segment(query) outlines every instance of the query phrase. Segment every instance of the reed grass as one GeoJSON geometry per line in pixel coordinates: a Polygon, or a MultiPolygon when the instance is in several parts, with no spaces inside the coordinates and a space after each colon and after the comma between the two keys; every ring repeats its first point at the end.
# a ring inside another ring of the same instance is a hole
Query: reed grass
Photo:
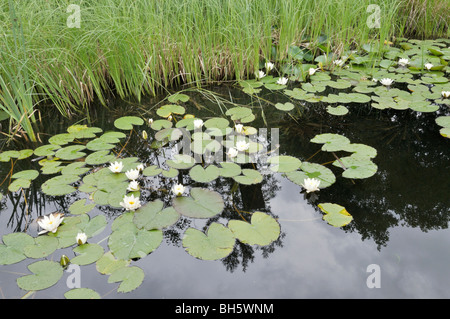
{"type": "Polygon", "coordinates": [[[81,112],[89,113],[90,104],[96,99],[106,107],[111,94],[121,98],[133,97],[139,100],[144,95],[157,94],[166,89],[188,83],[200,86],[206,82],[237,80],[252,77],[262,61],[269,59],[275,62],[286,61],[289,46],[305,41],[315,42],[322,34],[327,36],[327,48],[332,52],[374,41],[381,42],[394,36],[404,36],[419,28],[419,35],[425,37],[450,36],[446,20],[429,16],[447,0],[244,0],[61,0],[56,1],[38,0],[15,0],[14,5],[18,26],[14,26],[10,5],[3,0],[0,5],[0,49],[2,53],[0,64],[0,107],[10,113],[15,122],[20,122],[24,129],[35,105],[43,103],[54,105],[65,116],[81,112]],[[70,14],[66,10],[70,3],[81,7],[81,28],[68,28],[66,21],[70,14]],[[381,8],[381,28],[369,28],[366,21],[372,13],[366,10],[371,3],[381,8]],[[22,36],[12,32],[21,29],[22,36]],[[414,4],[415,12],[409,4],[414,4]],[[19,37],[22,41],[17,47],[19,37]],[[412,16],[416,24],[410,21],[412,16]]]}

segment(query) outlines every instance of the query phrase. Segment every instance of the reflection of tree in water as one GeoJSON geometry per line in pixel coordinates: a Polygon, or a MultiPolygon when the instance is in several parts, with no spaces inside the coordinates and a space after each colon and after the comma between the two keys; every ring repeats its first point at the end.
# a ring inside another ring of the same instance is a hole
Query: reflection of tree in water
{"type": "MultiPolygon", "coordinates": [[[[279,125],[283,128],[280,139],[281,146],[287,153],[306,160],[320,149],[321,145],[308,142],[317,134],[326,133],[341,134],[349,138],[352,143],[362,143],[376,148],[379,154],[373,160],[378,166],[378,173],[367,179],[353,181],[340,177],[342,170],[329,164],[335,158],[326,152],[320,152],[308,161],[324,164],[335,172],[337,183],[319,193],[320,202],[332,202],[345,206],[355,219],[348,225],[342,228],[346,231],[357,231],[365,239],[372,238],[379,246],[386,246],[389,239],[389,228],[397,226],[418,227],[424,231],[447,228],[450,217],[450,198],[448,194],[448,178],[450,170],[450,154],[449,141],[439,135],[439,128],[435,123],[436,113],[421,113],[410,111],[374,110],[367,106],[357,105],[349,107],[350,113],[342,117],[328,115],[325,110],[326,106],[317,104],[310,106],[311,110],[306,112],[304,117],[296,118],[298,124],[288,117],[279,125]]],[[[350,153],[341,152],[338,156],[345,156],[350,153]]]]}

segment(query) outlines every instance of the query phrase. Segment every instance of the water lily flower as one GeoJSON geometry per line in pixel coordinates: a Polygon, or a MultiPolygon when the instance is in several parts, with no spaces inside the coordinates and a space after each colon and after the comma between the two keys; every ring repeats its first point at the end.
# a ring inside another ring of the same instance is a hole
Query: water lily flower
{"type": "Polygon", "coordinates": [[[389,78],[382,78],[380,81],[381,84],[385,86],[390,86],[393,82],[393,80],[389,78]]]}
{"type": "Polygon", "coordinates": [[[38,220],[38,224],[43,230],[38,233],[39,235],[42,234],[49,232],[56,233],[57,229],[63,220],[64,219],[63,214],[57,213],[52,213],[54,214],[47,215],[42,218],[38,220]]]}
{"type": "Polygon", "coordinates": [[[237,156],[238,154],[238,150],[235,148],[232,147],[228,150],[227,155],[231,158],[233,158],[237,156]]]}
{"type": "Polygon", "coordinates": [[[280,85],[286,85],[288,81],[288,79],[284,77],[282,77],[278,79],[276,83],[280,85]]]}
{"type": "Polygon", "coordinates": [[[339,59],[338,60],[334,60],[333,63],[334,64],[338,66],[342,66],[345,62],[343,60],[339,59]]]}
{"type": "Polygon", "coordinates": [[[400,59],[399,59],[398,63],[399,65],[404,67],[405,66],[409,64],[409,60],[406,58],[402,58],[400,59]]]}
{"type": "Polygon", "coordinates": [[[236,124],[235,127],[235,131],[238,133],[242,133],[243,131],[243,124],[236,124]]]}
{"type": "Polygon", "coordinates": [[[372,78],[372,81],[376,83],[378,82],[378,79],[374,78],[372,78]]]}
{"type": "Polygon", "coordinates": [[[427,63],[423,66],[428,70],[430,70],[433,66],[433,64],[429,63],[427,63]]]}
{"type": "Polygon", "coordinates": [[[176,184],[172,186],[171,190],[176,196],[180,196],[184,193],[185,189],[185,187],[181,184],[176,184]]]}
{"type": "Polygon", "coordinates": [[[270,62],[266,62],[265,65],[266,71],[268,72],[274,68],[274,64],[270,62]]]}
{"type": "Polygon", "coordinates": [[[133,180],[135,180],[139,178],[139,173],[140,173],[138,169],[133,169],[135,170],[129,170],[125,173],[128,179],[133,180]]]}
{"type": "Polygon", "coordinates": [[[314,75],[317,70],[318,69],[311,68],[308,70],[308,74],[311,76],[314,75]]]}
{"type": "Polygon", "coordinates": [[[194,127],[196,129],[198,129],[202,127],[203,125],[203,120],[199,119],[197,119],[193,121],[194,127]]]}
{"type": "Polygon", "coordinates": [[[304,184],[300,184],[305,188],[307,193],[308,193],[321,190],[319,188],[320,180],[313,178],[308,178],[304,179],[304,184]]]}
{"type": "Polygon", "coordinates": [[[149,119],[148,120],[148,124],[150,127],[153,123],[153,119],[151,118],[149,119]]]}
{"type": "Polygon", "coordinates": [[[237,141],[236,144],[236,149],[239,151],[245,151],[249,149],[249,143],[245,142],[247,141],[242,140],[241,141],[237,141]]]}
{"type": "Polygon", "coordinates": [[[140,163],[142,164],[140,164],[135,168],[141,172],[144,170],[144,164],[140,163]]]}
{"type": "Polygon", "coordinates": [[[85,244],[87,240],[87,235],[84,233],[78,233],[76,237],[76,240],[79,246],[80,245],[85,244]]]}
{"type": "Polygon", "coordinates": [[[174,116],[170,115],[167,117],[167,120],[172,121],[173,117],[174,116]]]}
{"type": "Polygon", "coordinates": [[[450,91],[442,91],[441,94],[443,98],[449,98],[450,96],[450,91]]]}
{"type": "Polygon", "coordinates": [[[125,195],[122,202],[120,202],[120,205],[126,209],[128,211],[136,210],[137,209],[141,207],[140,201],[138,197],[135,197],[133,194],[129,196],[125,195]]]}
{"type": "Polygon", "coordinates": [[[127,190],[132,192],[137,191],[141,190],[140,189],[139,183],[136,181],[134,180],[130,182],[127,188],[127,190]]]}
{"type": "Polygon", "coordinates": [[[111,163],[109,167],[110,170],[114,173],[120,173],[122,171],[123,167],[123,163],[121,162],[116,161],[115,163],[111,163]]]}
{"type": "Polygon", "coordinates": [[[256,73],[256,77],[259,79],[261,79],[266,76],[265,72],[261,70],[256,73]]]}

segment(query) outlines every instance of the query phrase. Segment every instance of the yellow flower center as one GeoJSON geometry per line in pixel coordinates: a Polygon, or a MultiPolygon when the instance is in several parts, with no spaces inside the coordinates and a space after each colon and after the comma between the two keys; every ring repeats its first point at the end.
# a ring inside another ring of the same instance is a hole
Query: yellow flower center
{"type": "Polygon", "coordinates": [[[132,205],[136,202],[133,201],[130,201],[129,204],[132,205]]]}

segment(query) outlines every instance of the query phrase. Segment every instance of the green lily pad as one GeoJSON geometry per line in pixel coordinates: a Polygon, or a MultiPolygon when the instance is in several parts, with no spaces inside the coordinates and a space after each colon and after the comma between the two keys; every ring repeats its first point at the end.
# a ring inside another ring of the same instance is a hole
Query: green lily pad
{"type": "Polygon", "coordinates": [[[196,162],[194,158],[188,155],[184,154],[175,154],[172,160],[167,160],[166,163],[169,166],[176,169],[188,169],[194,166],[196,162]]]}
{"type": "Polygon", "coordinates": [[[2,240],[4,244],[0,244],[0,265],[7,265],[16,263],[26,259],[24,252],[24,248],[29,245],[34,245],[34,238],[27,234],[19,232],[11,233],[3,236],[2,240]]]}
{"type": "Polygon", "coordinates": [[[87,148],[83,145],[70,145],[72,146],[67,146],[56,151],[55,156],[63,160],[73,160],[78,159],[85,156],[87,154],[81,151],[87,148]]]}
{"type": "Polygon", "coordinates": [[[82,175],[89,171],[91,169],[84,167],[86,162],[75,162],[66,166],[61,169],[61,174],[66,175],[82,175]]]}
{"type": "Polygon", "coordinates": [[[241,171],[242,175],[232,177],[237,182],[241,184],[248,185],[261,183],[263,179],[263,178],[260,172],[256,170],[252,169],[242,169],[241,171]]]}
{"type": "Polygon", "coordinates": [[[130,261],[126,260],[116,259],[111,252],[112,251],[107,251],[101,258],[97,260],[96,264],[96,268],[99,273],[104,274],[110,274],[117,269],[124,267],[129,265],[130,261]]]}
{"type": "Polygon", "coordinates": [[[45,194],[53,196],[59,196],[68,194],[76,191],[75,187],[71,186],[70,184],[74,183],[81,178],[77,175],[61,175],[52,178],[46,181],[41,187],[42,190],[45,194]]]}
{"type": "Polygon", "coordinates": [[[86,199],[80,199],[71,204],[68,209],[71,214],[78,215],[86,213],[91,211],[96,205],[95,203],[90,204],[86,205],[86,199]]]}
{"type": "Polygon", "coordinates": [[[190,255],[203,260],[218,260],[224,258],[230,254],[233,250],[235,242],[235,238],[232,232],[227,228],[219,223],[213,222],[209,227],[206,234],[194,228],[189,228],[185,231],[182,242],[183,246],[190,255]]]}
{"type": "Polygon", "coordinates": [[[316,163],[302,162],[301,169],[300,171],[295,171],[289,172],[285,174],[288,179],[294,183],[301,186],[306,178],[315,178],[320,180],[319,188],[322,189],[330,186],[336,182],[336,178],[333,172],[328,168],[322,165],[316,163]]]}
{"type": "Polygon", "coordinates": [[[94,152],[88,155],[85,159],[85,163],[89,165],[99,165],[111,162],[114,162],[115,156],[112,154],[110,154],[110,149],[105,149],[107,150],[102,150],[94,152]]]}
{"type": "Polygon", "coordinates": [[[74,300],[79,299],[101,299],[100,295],[95,291],[93,289],[87,288],[74,288],[64,293],[64,297],[71,300],[74,299],[74,300]]]}
{"type": "Polygon", "coordinates": [[[183,102],[187,102],[189,100],[189,96],[185,94],[181,93],[176,93],[174,94],[173,94],[168,97],[168,101],[172,103],[176,103],[180,101],[183,102]]]}
{"type": "Polygon", "coordinates": [[[78,124],[68,127],[67,132],[73,136],[77,139],[94,138],[96,135],[96,133],[101,133],[103,129],[96,127],[89,127],[86,125],[81,125],[78,124]]]}
{"type": "Polygon", "coordinates": [[[174,125],[173,124],[171,121],[164,119],[160,119],[152,122],[151,127],[154,130],[158,131],[164,128],[170,128],[174,125]]]}
{"type": "Polygon", "coordinates": [[[51,144],[58,145],[64,145],[69,143],[73,141],[75,138],[74,136],[68,133],[62,133],[53,136],[49,138],[48,142],[51,144]]]}
{"type": "Polygon", "coordinates": [[[348,224],[352,221],[353,217],[349,214],[345,208],[345,207],[336,204],[330,203],[322,203],[317,206],[326,214],[322,217],[326,221],[331,225],[335,227],[340,227],[344,226],[348,224]]]}
{"type": "Polygon", "coordinates": [[[349,156],[340,158],[340,161],[337,160],[333,162],[333,165],[339,167],[343,168],[341,163],[344,165],[345,169],[342,175],[343,177],[353,179],[361,179],[368,178],[372,176],[376,173],[378,169],[377,165],[370,160],[370,159],[365,156],[359,157],[361,156],[349,156]]]}
{"type": "Polygon", "coordinates": [[[108,139],[96,138],[87,143],[86,146],[87,149],[96,152],[94,151],[110,150],[114,148],[116,146],[115,145],[110,143],[108,139]]]}
{"type": "Polygon", "coordinates": [[[162,171],[162,169],[155,165],[153,165],[146,167],[143,171],[143,175],[148,177],[155,176],[161,173],[162,171]]]}
{"type": "Polygon", "coordinates": [[[274,241],[277,240],[280,234],[280,225],[274,218],[267,214],[260,212],[256,212],[252,214],[250,223],[244,221],[238,220],[230,220],[228,223],[228,227],[234,234],[237,239],[243,243],[251,245],[256,245],[263,246],[268,245],[274,241]]]}
{"type": "Polygon", "coordinates": [[[164,105],[157,109],[156,113],[161,117],[166,118],[173,114],[183,115],[185,112],[185,108],[179,105],[173,104],[166,104],[168,105],[164,105]]]}
{"type": "Polygon", "coordinates": [[[52,156],[55,154],[55,150],[57,150],[61,148],[61,146],[59,145],[49,144],[38,147],[34,150],[34,154],[37,156],[52,156]]]}
{"type": "Polygon", "coordinates": [[[18,278],[17,283],[20,288],[26,291],[33,291],[46,289],[56,284],[63,275],[63,269],[59,263],[54,261],[42,260],[28,265],[28,269],[34,274],[30,275],[26,275],[18,278]]]}
{"type": "Polygon", "coordinates": [[[287,102],[285,103],[276,103],[275,106],[278,110],[285,111],[290,111],[294,109],[295,108],[294,104],[290,103],[291,102],[287,102]]]}
{"type": "Polygon", "coordinates": [[[32,258],[41,258],[46,257],[54,252],[58,248],[59,244],[58,239],[54,237],[46,236],[40,236],[34,239],[34,244],[25,246],[24,249],[24,253],[27,257],[32,258]]]}
{"type": "Polygon", "coordinates": [[[195,218],[209,218],[221,213],[224,207],[224,202],[220,194],[214,191],[206,189],[198,188],[192,188],[189,197],[181,196],[174,198],[173,203],[173,208],[180,214],[188,217],[195,218]]]}
{"type": "Polygon", "coordinates": [[[210,165],[205,168],[204,168],[200,165],[196,165],[190,169],[189,174],[191,178],[197,182],[206,183],[210,182],[214,180],[220,176],[220,169],[214,165],[210,165]]]}
{"type": "Polygon", "coordinates": [[[144,279],[145,275],[143,270],[135,265],[131,267],[123,267],[118,269],[111,273],[110,277],[108,279],[108,283],[121,282],[117,290],[118,292],[127,293],[134,290],[139,287],[142,283],[144,279]]]}
{"type": "Polygon", "coordinates": [[[273,165],[269,168],[274,172],[288,172],[297,170],[301,165],[301,161],[297,158],[291,156],[287,156],[283,155],[284,156],[278,156],[270,157],[267,162],[273,165]]]}
{"type": "Polygon", "coordinates": [[[119,129],[124,130],[129,130],[133,129],[134,124],[135,125],[139,126],[144,124],[144,120],[141,118],[134,116],[124,116],[119,118],[114,121],[114,126],[119,129]]]}
{"type": "Polygon", "coordinates": [[[138,229],[132,221],[123,224],[117,227],[113,231],[109,237],[108,245],[112,253],[116,258],[126,260],[137,258],[142,258],[159,247],[163,238],[161,230],[152,230],[138,229]]]}
{"type": "Polygon", "coordinates": [[[321,144],[325,144],[322,146],[322,150],[325,151],[333,152],[342,150],[348,144],[350,144],[350,140],[344,136],[338,134],[328,133],[323,133],[325,134],[320,134],[315,136],[311,141],[311,142],[321,144]]]}
{"type": "Polygon", "coordinates": [[[73,258],[72,257],[71,263],[79,265],[87,265],[95,262],[100,259],[103,255],[104,251],[103,247],[97,244],[93,243],[91,244],[86,243],[81,245],[80,245],[73,249],[73,251],[78,255],[73,258]]]}
{"type": "Polygon", "coordinates": [[[163,210],[163,202],[157,198],[155,201],[148,202],[137,210],[134,215],[133,220],[134,224],[140,229],[144,228],[145,230],[161,229],[161,230],[174,224],[179,220],[180,216],[172,207],[168,207],[163,210]]]}
{"type": "Polygon", "coordinates": [[[237,121],[248,117],[252,115],[252,111],[250,108],[244,107],[235,107],[228,109],[225,114],[228,116],[230,116],[233,121],[237,121]]]}
{"type": "Polygon", "coordinates": [[[220,168],[219,174],[224,177],[233,177],[238,176],[241,172],[241,168],[238,164],[230,162],[221,162],[220,164],[219,162],[220,168]]]}
{"type": "Polygon", "coordinates": [[[333,107],[329,105],[326,110],[327,110],[328,113],[332,115],[340,116],[344,115],[348,113],[348,109],[344,106],[343,105],[339,105],[335,107],[333,107]]]}
{"type": "Polygon", "coordinates": [[[31,180],[22,178],[17,178],[19,179],[16,179],[9,184],[8,189],[11,192],[16,192],[20,190],[22,188],[29,188],[31,184],[31,180]]]}

